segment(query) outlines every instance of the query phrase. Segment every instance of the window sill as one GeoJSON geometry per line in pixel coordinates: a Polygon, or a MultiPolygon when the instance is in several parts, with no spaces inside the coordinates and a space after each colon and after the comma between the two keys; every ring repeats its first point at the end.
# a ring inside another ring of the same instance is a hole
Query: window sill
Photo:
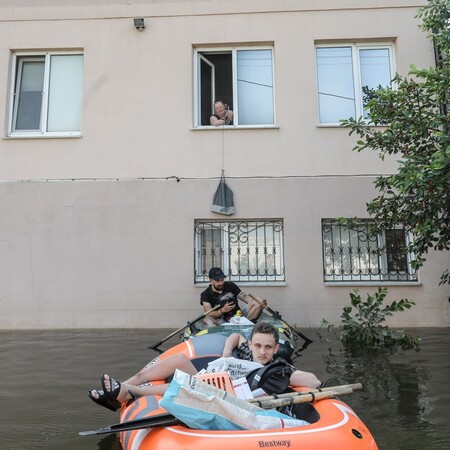
{"type": "MultiPolygon", "coordinates": [[[[245,286],[266,287],[284,287],[288,284],[284,281],[275,282],[265,281],[256,282],[242,281],[243,282],[230,280],[231,281],[236,284],[240,287],[245,286]]],[[[195,289],[196,288],[204,288],[208,287],[210,283],[208,282],[200,282],[194,284],[195,289]]]]}
{"type": "Polygon", "coordinates": [[[315,125],[317,126],[315,127],[320,128],[340,128],[344,129],[345,127],[338,123],[334,124],[330,123],[324,124],[319,123],[315,125]]]}
{"type": "Polygon", "coordinates": [[[82,137],[81,133],[75,133],[47,134],[42,133],[40,134],[10,134],[1,138],[5,140],[30,139],[67,139],[80,138],[82,137]]]}
{"type": "MultiPolygon", "coordinates": [[[[344,130],[347,130],[351,127],[346,127],[339,123],[324,123],[326,124],[317,123],[316,126],[318,128],[340,128],[344,130]]],[[[368,124],[365,126],[373,128],[384,128],[387,126],[383,125],[372,125],[368,124]]]]}
{"type": "Polygon", "coordinates": [[[276,125],[240,125],[242,126],[236,125],[237,126],[232,125],[230,126],[220,126],[216,127],[212,126],[203,126],[195,127],[191,128],[191,131],[217,130],[238,130],[259,129],[274,129],[278,130],[280,127],[276,125]]]}
{"type": "Polygon", "coordinates": [[[399,281],[347,281],[343,282],[324,282],[324,287],[347,287],[352,286],[350,287],[371,286],[397,286],[395,287],[404,286],[422,286],[422,283],[418,281],[407,281],[403,282],[399,281]]]}

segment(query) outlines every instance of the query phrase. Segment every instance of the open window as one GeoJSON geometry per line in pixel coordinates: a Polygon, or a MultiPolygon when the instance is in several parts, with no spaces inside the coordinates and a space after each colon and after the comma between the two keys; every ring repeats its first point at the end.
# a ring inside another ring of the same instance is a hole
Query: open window
{"type": "Polygon", "coordinates": [[[273,71],[273,49],[270,47],[194,49],[195,83],[195,127],[210,126],[210,118],[214,111],[214,101],[222,100],[234,113],[234,126],[261,126],[274,125],[274,94],[273,71]]]}

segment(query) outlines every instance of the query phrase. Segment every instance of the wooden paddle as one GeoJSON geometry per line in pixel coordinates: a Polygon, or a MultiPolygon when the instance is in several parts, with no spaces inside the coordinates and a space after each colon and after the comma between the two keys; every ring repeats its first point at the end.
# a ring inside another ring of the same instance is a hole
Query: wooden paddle
{"type": "MultiPolygon", "coordinates": [[[[303,339],[305,343],[304,347],[305,347],[314,341],[308,338],[302,333],[298,331],[295,327],[291,325],[282,318],[279,312],[273,310],[269,307],[268,306],[263,304],[258,298],[253,295],[249,293],[246,295],[248,295],[267,311],[268,314],[273,317],[283,322],[291,329],[301,338],[303,339]]],[[[246,303],[249,303],[244,299],[240,297],[239,298],[246,303]]]]}
{"type": "MultiPolygon", "coordinates": [[[[302,403],[312,403],[316,401],[343,395],[351,394],[356,390],[362,389],[362,385],[358,382],[357,384],[336,386],[322,389],[323,390],[316,389],[301,393],[297,392],[282,394],[278,397],[284,396],[275,400],[274,397],[257,399],[257,406],[266,409],[271,409],[279,407],[302,403]]],[[[79,432],[80,435],[85,436],[120,432],[146,428],[163,427],[177,425],[183,425],[182,422],[169,413],[165,413],[147,418],[139,419],[112,425],[96,430],[79,432]]]]}
{"type": "Polygon", "coordinates": [[[274,400],[278,399],[289,398],[294,398],[294,397],[312,393],[327,392],[334,390],[337,388],[339,389],[350,388],[354,391],[362,389],[362,383],[355,383],[353,384],[343,385],[327,387],[313,389],[306,391],[298,391],[275,395],[271,396],[267,396],[256,398],[247,399],[248,402],[253,403],[258,403],[262,401],[274,400]]]}
{"type": "Polygon", "coordinates": [[[172,337],[177,334],[183,331],[189,326],[197,322],[207,316],[214,311],[215,311],[221,308],[220,304],[209,310],[192,321],[189,322],[184,326],[176,330],[158,342],[148,347],[150,349],[157,351],[161,353],[163,352],[162,350],[158,348],[161,344],[165,342],[172,337]]]}
{"type": "Polygon", "coordinates": [[[354,385],[347,385],[331,387],[326,391],[322,390],[322,391],[317,390],[299,393],[291,393],[294,395],[288,396],[284,396],[283,398],[273,399],[266,399],[263,397],[255,403],[262,408],[267,409],[271,409],[303,403],[312,403],[318,400],[350,394],[357,390],[363,389],[361,384],[356,384],[354,385]]]}

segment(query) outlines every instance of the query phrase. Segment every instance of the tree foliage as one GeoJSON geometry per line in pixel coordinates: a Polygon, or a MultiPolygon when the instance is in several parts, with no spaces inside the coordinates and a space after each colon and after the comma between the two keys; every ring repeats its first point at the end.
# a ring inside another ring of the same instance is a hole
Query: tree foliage
{"type": "MultiPolygon", "coordinates": [[[[400,223],[415,237],[406,250],[414,255],[413,267],[417,269],[424,264],[428,250],[450,250],[450,117],[449,113],[450,73],[450,0],[429,0],[427,6],[421,8],[416,16],[422,20],[421,28],[428,34],[434,45],[436,56],[436,66],[428,68],[411,67],[407,76],[396,75],[390,87],[380,87],[376,90],[365,90],[367,118],[342,120],[342,125],[351,128],[350,134],[355,133],[360,137],[353,149],[359,152],[367,148],[376,151],[383,160],[386,155],[399,155],[398,173],[378,177],[374,183],[380,194],[367,204],[367,210],[374,219],[378,230],[391,228],[400,223]]],[[[449,273],[447,269],[442,276],[441,283],[449,282],[449,273]]]]}

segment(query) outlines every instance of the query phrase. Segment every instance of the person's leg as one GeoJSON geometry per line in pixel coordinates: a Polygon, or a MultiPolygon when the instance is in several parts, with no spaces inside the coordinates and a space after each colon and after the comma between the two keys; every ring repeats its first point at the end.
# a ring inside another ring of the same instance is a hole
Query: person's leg
{"type": "MultiPolygon", "coordinates": [[[[114,411],[120,408],[121,403],[125,402],[131,399],[147,395],[156,395],[163,396],[169,384],[154,385],[134,386],[121,382],[119,391],[114,399],[109,398],[107,395],[105,397],[105,391],[94,389],[89,391],[89,396],[93,401],[114,411]]],[[[111,392],[112,384],[112,380],[110,376],[104,373],[104,381],[103,383],[107,392],[111,392]]]]}
{"type": "Polygon", "coordinates": [[[245,310],[245,314],[246,318],[252,321],[258,319],[262,312],[264,308],[259,302],[253,299],[251,299],[246,306],[245,310]]]}
{"type": "Polygon", "coordinates": [[[138,373],[122,383],[118,382],[106,374],[102,375],[102,383],[103,391],[99,391],[95,389],[89,391],[89,396],[95,401],[102,398],[102,404],[106,395],[110,404],[114,404],[113,407],[117,409],[117,402],[121,403],[131,399],[132,395],[136,397],[147,395],[163,395],[168,385],[168,384],[140,386],[146,383],[157,380],[164,380],[173,375],[176,369],[179,369],[186,373],[193,375],[197,374],[197,369],[184,354],[176,354],[165,359],[149,365],[145,367],[138,373]]]}
{"type": "Polygon", "coordinates": [[[209,327],[211,327],[216,326],[220,324],[219,320],[213,318],[208,316],[206,316],[203,320],[203,321],[209,329],[209,327]]]}
{"type": "Polygon", "coordinates": [[[197,370],[188,358],[183,354],[178,354],[167,357],[168,358],[146,366],[136,374],[123,382],[132,386],[137,386],[156,380],[164,380],[173,375],[176,369],[182,370],[184,372],[193,375],[197,373],[197,370]]]}
{"type": "Polygon", "coordinates": [[[183,354],[177,354],[145,367],[138,373],[122,383],[116,381],[106,374],[102,375],[102,383],[105,393],[113,393],[113,397],[116,397],[119,402],[123,402],[132,398],[132,395],[136,397],[147,395],[163,395],[168,385],[144,385],[147,383],[157,380],[164,380],[170,377],[174,374],[176,369],[180,370],[191,375],[195,375],[198,371],[188,358],[183,354]]]}
{"type": "Polygon", "coordinates": [[[134,397],[139,397],[147,395],[158,395],[163,396],[168,386],[168,384],[135,386],[124,382],[120,383],[120,384],[107,374],[103,374],[103,383],[104,389],[106,394],[113,392],[113,394],[120,403],[127,401],[134,397]]]}

